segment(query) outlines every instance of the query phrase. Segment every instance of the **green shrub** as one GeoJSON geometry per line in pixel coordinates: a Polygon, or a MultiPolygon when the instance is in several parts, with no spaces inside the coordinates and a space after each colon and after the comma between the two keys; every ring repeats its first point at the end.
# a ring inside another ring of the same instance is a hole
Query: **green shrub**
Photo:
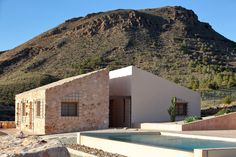
{"type": "Polygon", "coordinates": [[[223,108],[225,109],[222,109],[215,114],[217,116],[226,114],[232,112],[232,110],[227,108],[223,108]]]}
{"type": "Polygon", "coordinates": [[[177,98],[176,97],[172,97],[171,104],[168,110],[168,114],[169,112],[171,122],[175,122],[176,116],[176,102],[177,98]]]}
{"type": "Polygon", "coordinates": [[[215,90],[219,89],[219,87],[217,83],[215,82],[211,83],[208,85],[209,90],[210,89],[215,90]]]}
{"type": "Polygon", "coordinates": [[[198,116],[187,116],[184,120],[185,124],[186,123],[192,122],[197,120],[201,120],[202,118],[198,116]]]}
{"type": "Polygon", "coordinates": [[[223,100],[224,103],[228,105],[231,104],[232,100],[231,96],[226,96],[223,100]]]}

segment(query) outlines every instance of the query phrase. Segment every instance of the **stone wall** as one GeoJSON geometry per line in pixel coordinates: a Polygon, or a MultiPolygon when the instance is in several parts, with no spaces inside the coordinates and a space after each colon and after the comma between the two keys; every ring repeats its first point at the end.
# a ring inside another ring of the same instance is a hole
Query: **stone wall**
{"type": "Polygon", "coordinates": [[[36,134],[45,134],[45,91],[43,90],[33,90],[29,91],[16,95],[15,106],[15,118],[16,128],[23,131],[30,132],[36,134]],[[36,101],[40,101],[41,105],[41,115],[39,116],[36,115],[36,101]],[[22,107],[22,106],[24,102],[26,106],[25,113],[26,111],[26,115],[21,115],[23,114],[22,107]],[[30,103],[32,103],[32,110],[33,114],[31,118],[33,119],[31,121],[30,118],[30,103]]]}
{"type": "Polygon", "coordinates": [[[44,87],[37,89],[35,89],[16,95],[15,108],[16,110],[15,115],[15,119],[16,127],[20,130],[35,134],[47,134],[68,132],[86,130],[108,128],[109,122],[109,76],[107,70],[100,70],[85,75],[74,78],[69,78],[69,81],[64,81],[44,87]],[[76,100],[72,100],[78,104],[77,109],[78,116],[68,117],[61,117],[61,102],[67,101],[71,101],[66,99],[68,98],[70,99],[72,95],[76,95],[76,100]],[[40,116],[38,116],[36,112],[37,108],[37,101],[40,101],[40,116]],[[26,107],[25,110],[26,115],[23,115],[23,111],[22,106],[24,103],[26,107]]]}
{"type": "Polygon", "coordinates": [[[15,128],[16,127],[15,122],[16,121],[0,121],[0,128],[15,128]]]}
{"type": "Polygon", "coordinates": [[[64,84],[51,88],[46,90],[46,124],[45,126],[46,134],[60,133],[67,132],[87,130],[108,128],[109,122],[109,76],[107,70],[101,70],[91,74],[64,84]],[[78,104],[78,115],[74,117],[61,117],[61,103],[65,97],[75,94],[79,97],[76,101],[78,104]]]}
{"type": "Polygon", "coordinates": [[[5,136],[0,136],[0,156],[3,157],[70,157],[70,155],[67,149],[59,140],[55,139],[50,139],[44,140],[40,137],[36,136],[29,136],[22,138],[15,137],[14,135],[7,135],[5,136]]]}

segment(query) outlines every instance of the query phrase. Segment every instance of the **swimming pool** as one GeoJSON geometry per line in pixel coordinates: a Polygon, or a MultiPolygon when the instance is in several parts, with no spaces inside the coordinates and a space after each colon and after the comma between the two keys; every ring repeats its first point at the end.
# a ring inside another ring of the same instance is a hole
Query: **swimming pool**
{"type": "Polygon", "coordinates": [[[147,145],[151,146],[162,147],[170,149],[174,149],[188,151],[194,151],[194,149],[216,148],[218,148],[236,147],[236,142],[229,142],[213,140],[209,140],[192,138],[186,138],[174,136],[168,136],[157,134],[149,134],[141,133],[137,134],[133,133],[84,133],[81,135],[99,138],[112,140],[117,141],[132,143],[139,144],[147,145]]]}

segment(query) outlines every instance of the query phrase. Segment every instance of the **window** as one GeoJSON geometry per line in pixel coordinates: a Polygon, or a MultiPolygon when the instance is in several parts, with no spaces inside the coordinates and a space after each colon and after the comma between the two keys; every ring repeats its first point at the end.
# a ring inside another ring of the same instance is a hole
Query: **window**
{"type": "Polygon", "coordinates": [[[40,101],[36,101],[36,116],[41,116],[41,105],[40,101]]]}
{"type": "Polygon", "coordinates": [[[26,104],[24,103],[22,103],[22,116],[26,116],[26,104]]]}
{"type": "Polygon", "coordinates": [[[78,115],[77,110],[78,103],[76,102],[62,102],[61,105],[61,116],[76,116],[78,115]]]}
{"type": "Polygon", "coordinates": [[[176,114],[180,116],[186,116],[187,114],[187,103],[178,103],[177,101],[176,106],[176,114]]]}
{"type": "Polygon", "coordinates": [[[21,113],[20,112],[20,105],[21,104],[17,103],[17,114],[21,113]]]}

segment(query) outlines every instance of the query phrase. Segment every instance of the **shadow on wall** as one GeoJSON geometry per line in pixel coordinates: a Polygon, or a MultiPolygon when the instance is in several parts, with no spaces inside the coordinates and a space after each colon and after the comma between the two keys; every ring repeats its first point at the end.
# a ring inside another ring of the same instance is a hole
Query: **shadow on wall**
{"type": "Polygon", "coordinates": [[[0,121],[14,121],[15,119],[15,107],[13,106],[8,105],[0,104],[0,121]]]}

